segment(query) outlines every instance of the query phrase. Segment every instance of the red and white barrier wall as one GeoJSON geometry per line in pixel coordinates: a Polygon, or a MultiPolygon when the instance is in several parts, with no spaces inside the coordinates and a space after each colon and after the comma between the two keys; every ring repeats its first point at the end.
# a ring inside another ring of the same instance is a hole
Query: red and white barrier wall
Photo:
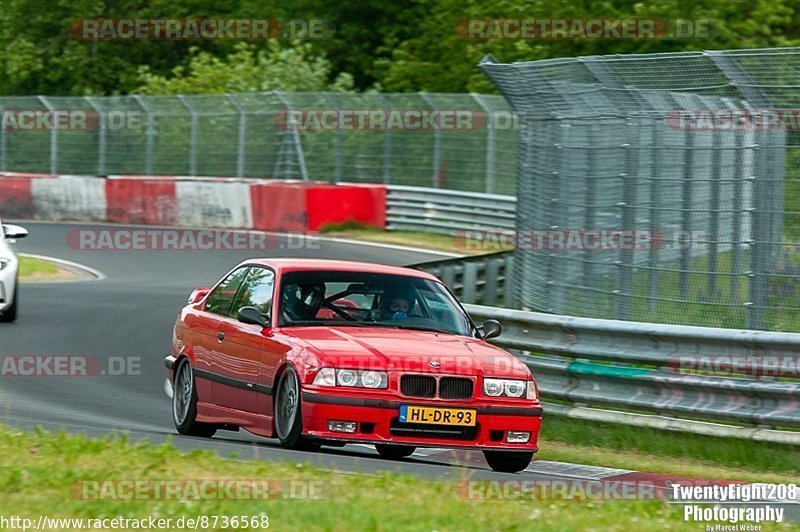
{"type": "Polygon", "coordinates": [[[56,176],[44,174],[0,173],[0,216],[7,218],[124,223],[190,227],[257,229],[271,231],[317,231],[325,224],[351,221],[385,228],[386,218],[386,187],[382,185],[332,184],[321,182],[299,182],[225,178],[198,178],[135,176],[114,176],[107,178],[80,176],[56,176]]]}

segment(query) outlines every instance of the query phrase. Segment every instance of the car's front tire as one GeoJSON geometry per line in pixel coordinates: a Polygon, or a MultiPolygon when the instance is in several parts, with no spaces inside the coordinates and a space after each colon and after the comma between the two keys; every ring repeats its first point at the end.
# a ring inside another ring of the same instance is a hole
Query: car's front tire
{"type": "Polygon", "coordinates": [[[288,367],[279,380],[274,399],[274,414],[275,432],[282,446],[288,449],[310,451],[317,451],[320,447],[320,443],[308,439],[302,436],[302,404],[300,384],[296,372],[292,367],[288,367]]]}
{"type": "Polygon", "coordinates": [[[527,468],[530,464],[533,458],[533,452],[523,451],[483,451],[486,460],[491,469],[498,472],[515,473],[519,472],[527,468]]]}
{"type": "Polygon", "coordinates": [[[173,381],[172,413],[175,426],[179,434],[203,437],[212,437],[218,428],[214,425],[196,421],[197,411],[197,394],[191,365],[188,359],[182,358],[176,369],[173,381]]]}
{"type": "Polygon", "coordinates": [[[397,459],[405,458],[413,454],[417,447],[412,446],[395,445],[375,444],[375,447],[380,456],[386,459],[396,460],[397,459]]]}
{"type": "Polygon", "coordinates": [[[19,298],[18,291],[19,293],[19,286],[20,285],[16,284],[12,301],[11,305],[4,311],[0,315],[0,322],[13,322],[16,320],[18,312],[19,298]]]}

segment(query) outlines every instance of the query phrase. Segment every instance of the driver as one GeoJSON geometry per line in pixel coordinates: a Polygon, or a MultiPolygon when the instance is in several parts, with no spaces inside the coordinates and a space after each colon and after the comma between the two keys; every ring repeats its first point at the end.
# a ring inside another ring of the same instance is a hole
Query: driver
{"type": "Polygon", "coordinates": [[[384,319],[395,320],[402,320],[407,319],[410,315],[415,303],[415,297],[411,288],[399,289],[401,288],[394,288],[385,292],[382,298],[382,312],[384,319]]]}
{"type": "Polygon", "coordinates": [[[285,318],[288,322],[309,321],[315,319],[324,299],[325,291],[325,287],[324,283],[298,283],[296,284],[289,284],[284,287],[282,297],[282,310],[285,318]]]}

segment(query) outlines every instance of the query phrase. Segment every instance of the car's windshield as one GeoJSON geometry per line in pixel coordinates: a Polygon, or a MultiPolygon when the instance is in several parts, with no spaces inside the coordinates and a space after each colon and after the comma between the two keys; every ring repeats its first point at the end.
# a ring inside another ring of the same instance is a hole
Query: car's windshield
{"type": "Polygon", "coordinates": [[[467,336],[472,335],[472,326],[468,318],[459,305],[442,284],[431,280],[409,276],[358,272],[292,272],[282,275],[279,325],[284,326],[315,325],[360,326],[374,326],[444,332],[467,336]]]}

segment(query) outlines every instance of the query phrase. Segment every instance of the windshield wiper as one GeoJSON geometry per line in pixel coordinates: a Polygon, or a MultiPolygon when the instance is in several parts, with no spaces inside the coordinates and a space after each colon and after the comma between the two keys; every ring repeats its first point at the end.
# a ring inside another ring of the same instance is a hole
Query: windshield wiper
{"type": "Polygon", "coordinates": [[[441,333],[448,334],[452,334],[450,332],[430,327],[418,326],[409,325],[393,324],[382,324],[381,326],[406,330],[417,330],[421,331],[441,333]]]}

